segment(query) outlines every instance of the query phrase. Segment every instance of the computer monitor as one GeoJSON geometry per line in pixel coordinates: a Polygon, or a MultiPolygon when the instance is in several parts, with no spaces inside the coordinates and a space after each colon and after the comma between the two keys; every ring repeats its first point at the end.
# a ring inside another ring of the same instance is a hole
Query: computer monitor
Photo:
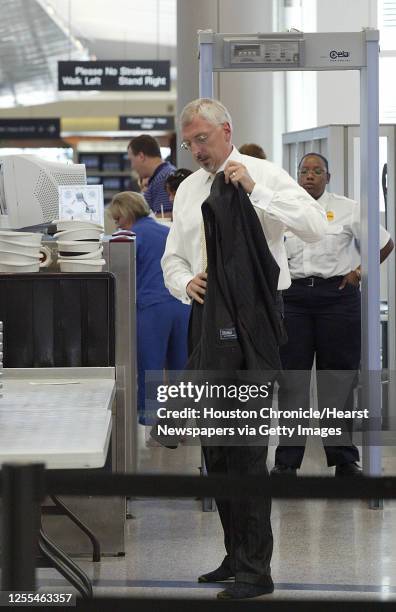
{"type": "Polygon", "coordinates": [[[86,184],[86,172],[84,164],[68,164],[46,161],[34,155],[28,155],[20,154],[0,158],[0,227],[16,229],[50,222],[58,217],[59,204],[58,185],[79,185],[86,184]]]}

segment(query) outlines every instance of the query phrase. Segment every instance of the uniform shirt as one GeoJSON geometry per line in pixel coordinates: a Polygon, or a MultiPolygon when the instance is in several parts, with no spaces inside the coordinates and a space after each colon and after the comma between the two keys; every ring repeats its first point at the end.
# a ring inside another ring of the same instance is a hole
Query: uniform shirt
{"type": "MultiPolygon", "coordinates": [[[[343,196],[331,193],[325,191],[317,201],[322,205],[326,212],[328,223],[325,236],[321,241],[309,245],[287,231],[285,242],[290,272],[292,279],[314,276],[325,278],[337,276],[343,276],[358,266],[360,259],[359,251],[360,235],[360,207],[357,202],[343,196]]],[[[390,239],[390,234],[380,225],[380,248],[384,247],[390,239]]]]}
{"type": "Polygon", "coordinates": [[[155,213],[161,213],[161,204],[164,212],[172,211],[172,203],[170,202],[168,194],[165,187],[165,179],[177,169],[170,163],[165,161],[158,166],[149,180],[147,189],[144,194],[144,196],[150,207],[155,213]]]}
{"type": "MultiPolygon", "coordinates": [[[[268,161],[240,154],[234,147],[229,157],[219,169],[220,172],[231,158],[246,166],[252,178],[256,183],[250,197],[260,221],[269,247],[280,268],[278,289],[284,289],[291,285],[284,242],[284,230],[290,229],[307,242],[318,240],[323,237],[327,223],[325,213],[322,207],[282,169],[268,161]]],[[[210,192],[213,176],[201,168],[183,181],[177,190],[173,210],[173,221],[162,262],[165,284],[174,296],[186,303],[191,303],[186,291],[186,286],[197,273],[202,272],[201,235],[202,215],[201,206],[210,192]]]]}
{"type": "Polygon", "coordinates": [[[131,229],[136,235],[136,285],[137,307],[140,309],[151,305],[174,300],[165,286],[160,261],[164,251],[169,228],[150,217],[144,217],[139,219],[132,225],[131,229]]]}

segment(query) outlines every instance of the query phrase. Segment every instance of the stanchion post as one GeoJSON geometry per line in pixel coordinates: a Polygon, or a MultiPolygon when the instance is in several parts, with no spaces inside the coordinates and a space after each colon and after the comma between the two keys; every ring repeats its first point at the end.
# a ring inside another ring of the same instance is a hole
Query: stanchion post
{"type": "Polygon", "coordinates": [[[44,465],[9,465],[5,464],[2,470],[2,510],[3,514],[2,527],[2,591],[36,591],[36,586],[35,572],[40,521],[40,503],[42,499],[44,490],[44,465]]]}

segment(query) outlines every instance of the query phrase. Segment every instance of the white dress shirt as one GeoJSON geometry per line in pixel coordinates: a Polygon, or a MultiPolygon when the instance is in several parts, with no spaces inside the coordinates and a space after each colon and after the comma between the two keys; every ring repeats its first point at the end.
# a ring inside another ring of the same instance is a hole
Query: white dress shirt
{"type": "MultiPolygon", "coordinates": [[[[322,205],[326,212],[328,223],[325,236],[322,240],[309,245],[287,231],[285,242],[290,272],[292,279],[314,276],[325,278],[337,276],[343,276],[358,266],[360,259],[359,249],[360,237],[360,207],[357,202],[343,196],[331,193],[325,191],[317,201],[322,205]]],[[[390,235],[383,226],[380,226],[380,248],[384,247],[390,239],[390,235]]]]}
{"type": "MultiPolygon", "coordinates": [[[[255,184],[250,199],[260,220],[269,248],[280,268],[278,289],[285,289],[291,284],[284,242],[284,233],[287,228],[307,242],[320,240],[324,235],[327,224],[325,213],[321,205],[317,202],[282,169],[268,161],[240,154],[238,150],[234,147],[229,157],[218,171],[223,170],[227,162],[232,159],[245,165],[255,184]]],[[[209,195],[214,176],[201,168],[188,177],[180,184],[175,197],[173,209],[173,221],[161,262],[164,274],[164,281],[171,294],[185,303],[191,303],[186,291],[186,286],[197,273],[202,272],[201,241],[201,231],[202,217],[201,206],[209,195]]]]}

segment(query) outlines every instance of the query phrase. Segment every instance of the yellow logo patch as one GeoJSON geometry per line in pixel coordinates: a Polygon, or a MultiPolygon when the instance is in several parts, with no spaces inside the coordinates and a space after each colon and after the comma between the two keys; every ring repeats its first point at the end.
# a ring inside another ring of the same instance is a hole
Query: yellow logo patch
{"type": "Polygon", "coordinates": [[[327,216],[327,220],[329,221],[333,221],[334,219],[334,212],[332,211],[327,211],[326,216],[327,216]]]}

